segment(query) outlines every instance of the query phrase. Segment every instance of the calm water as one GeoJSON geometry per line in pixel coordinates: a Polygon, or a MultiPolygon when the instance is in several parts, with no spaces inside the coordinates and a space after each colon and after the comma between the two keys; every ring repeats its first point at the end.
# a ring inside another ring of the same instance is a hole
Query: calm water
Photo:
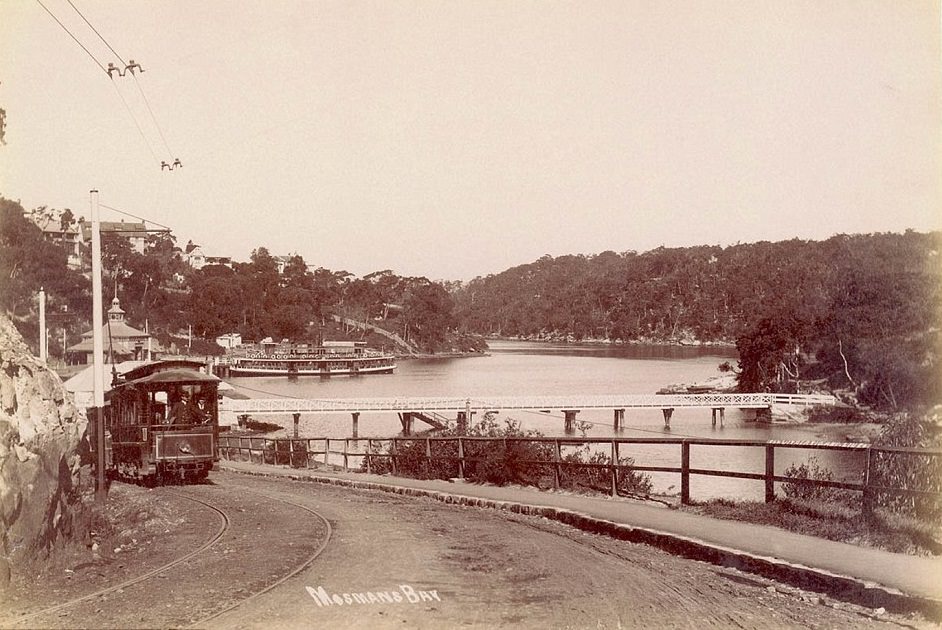
{"type": "MultiPolygon", "coordinates": [[[[466,398],[519,395],[650,394],[672,383],[693,383],[718,374],[717,365],[736,356],[726,349],[665,346],[594,347],[518,342],[490,342],[490,356],[400,361],[395,374],[348,377],[290,379],[283,377],[231,378],[229,382],[249,397],[343,398],[433,396],[466,398]]],[[[812,427],[753,422],[752,413],[727,408],[724,426],[712,427],[710,409],[674,410],[670,432],[664,429],[661,410],[627,410],[624,429],[619,435],[626,437],[707,437],[711,438],[804,440],[829,439],[816,437],[812,427]]],[[[764,472],[764,451],[760,448],[692,446],[691,467],[736,470],[743,472],[764,472]]],[[[691,495],[695,498],[728,497],[761,499],[764,491],[761,481],[691,476],[691,495]]],[[[855,474],[862,462],[861,456],[800,449],[776,450],[776,470],[780,475],[789,464],[815,456],[842,477],[855,474]]],[[[302,437],[350,437],[351,429],[350,414],[302,416],[299,425],[302,437]]],[[[658,446],[620,446],[620,455],[633,457],[638,464],[680,466],[680,445],[658,446]]],[[[563,414],[515,411],[497,416],[519,421],[525,428],[538,430],[547,436],[563,436],[563,414]]],[[[396,414],[360,414],[359,437],[390,437],[402,430],[396,414]]],[[[614,436],[612,411],[581,411],[576,419],[587,436],[614,436]]],[[[679,492],[679,474],[652,473],[657,491],[679,492]]],[[[291,416],[256,417],[290,428],[294,425],[291,416]]]]}

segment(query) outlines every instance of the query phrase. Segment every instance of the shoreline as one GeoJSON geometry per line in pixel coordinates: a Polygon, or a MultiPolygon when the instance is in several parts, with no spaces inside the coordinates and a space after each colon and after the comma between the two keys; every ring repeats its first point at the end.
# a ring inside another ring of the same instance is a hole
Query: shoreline
{"type": "Polygon", "coordinates": [[[735,342],[725,341],[704,341],[693,339],[648,339],[616,340],[601,338],[588,338],[577,340],[568,336],[536,337],[529,336],[525,337],[513,336],[483,335],[485,341],[524,342],[582,346],[637,346],[642,345],[716,348],[733,349],[737,348],[735,342]]]}

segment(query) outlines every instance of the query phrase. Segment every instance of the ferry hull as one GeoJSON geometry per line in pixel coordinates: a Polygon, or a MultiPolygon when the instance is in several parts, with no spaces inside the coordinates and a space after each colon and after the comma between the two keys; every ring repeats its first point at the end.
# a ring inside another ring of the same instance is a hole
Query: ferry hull
{"type": "Polygon", "coordinates": [[[348,368],[327,370],[321,369],[301,369],[294,371],[278,368],[240,367],[233,365],[229,368],[230,376],[238,377],[261,376],[343,376],[373,374],[391,374],[397,366],[393,365],[378,367],[352,369],[348,368]]]}

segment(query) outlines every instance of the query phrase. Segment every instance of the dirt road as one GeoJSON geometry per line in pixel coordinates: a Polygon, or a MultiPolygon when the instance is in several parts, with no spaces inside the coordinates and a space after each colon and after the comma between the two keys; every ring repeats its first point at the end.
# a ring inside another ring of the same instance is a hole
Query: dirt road
{"type": "Polygon", "coordinates": [[[579,532],[551,521],[472,508],[451,507],[427,500],[406,499],[384,493],[356,492],[313,484],[223,475],[216,480],[222,487],[246,488],[308,504],[330,520],[334,531],[326,550],[308,570],[276,590],[207,624],[216,628],[398,628],[509,627],[546,628],[836,628],[881,626],[863,609],[836,610],[820,599],[732,570],[678,558],[650,548],[579,532]],[[402,601],[371,603],[369,595],[382,600],[398,592],[402,601]],[[423,591],[427,596],[412,603],[407,595],[423,591]]]}
{"type": "Polygon", "coordinates": [[[652,548],[585,533],[548,520],[381,493],[215,472],[210,485],[158,490],[123,487],[122,498],[160,504],[171,526],[104,562],[75,565],[70,576],[50,575],[19,590],[13,603],[20,621],[5,615],[0,627],[55,627],[120,628],[196,626],[202,628],[496,628],[799,628],[912,627],[913,621],[829,600],[730,569],[678,558],[652,548]],[[170,557],[193,553],[186,561],[139,582],[53,611],[47,607],[144,574],[170,557]],[[207,502],[219,511],[193,504],[186,496],[207,502]],[[25,619],[21,615],[41,608],[48,611],[25,619]]]}

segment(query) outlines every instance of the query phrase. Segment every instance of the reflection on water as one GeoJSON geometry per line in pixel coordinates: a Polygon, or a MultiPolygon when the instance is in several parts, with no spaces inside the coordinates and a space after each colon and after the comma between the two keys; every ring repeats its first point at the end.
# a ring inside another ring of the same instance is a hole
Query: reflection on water
{"type": "MultiPolygon", "coordinates": [[[[394,374],[351,377],[305,377],[290,379],[283,377],[233,378],[228,381],[249,397],[338,398],[439,397],[530,396],[539,395],[650,394],[669,384],[697,382],[718,374],[717,365],[735,357],[728,348],[661,346],[588,346],[554,345],[525,342],[492,342],[489,356],[461,358],[403,360],[394,374]]],[[[616,435],[627,437],[688,437],[763,440],[819,440],[808,427],[753,422],[753,412],[728,408],[724,425],[712,427],[710,409],[674,409],[669,432],[664,427],[660,409],[626,410],[625,429],[616,435]]],[[[735,470],[741,472],[765,472],[763,448],[694,446],[690,449],[692,468],[735,470]]],[[[782,474],[788,466],[812,456],[835,472],[835,478],[857,478],[861,474],[863,458],[861,454],[801,449],[776,449],[775,473],[782,474]]],[[[691,497],[701,499],[723,496],[761,500],[764,494],[763,482],[715,477],[691,476],[691,497]]],[[[301,416],[299,427],[302,436],[349,437],[353,427],[349,413],[301,416]]],[[[620,455],[632,457],[638,465],[680,466],[680,445],[623,445],[620,455]]],[[[542,413],[538,411],[512,411],[497,415],[549,436],[564,436],[563,413],[542,413]]],[[[359,437],[389,437],[402,430],[396,414],[362,413],[359,419],[359,437]]],[[[578,435],[613,437],[613,411],[584,410],[577,415],[578,435]]],[[[679,492],[679,474],[651,473],[657,491],[679,492]]],[[[293,427],[291,416],[256,417],[288,427],[293,427]]]]}

